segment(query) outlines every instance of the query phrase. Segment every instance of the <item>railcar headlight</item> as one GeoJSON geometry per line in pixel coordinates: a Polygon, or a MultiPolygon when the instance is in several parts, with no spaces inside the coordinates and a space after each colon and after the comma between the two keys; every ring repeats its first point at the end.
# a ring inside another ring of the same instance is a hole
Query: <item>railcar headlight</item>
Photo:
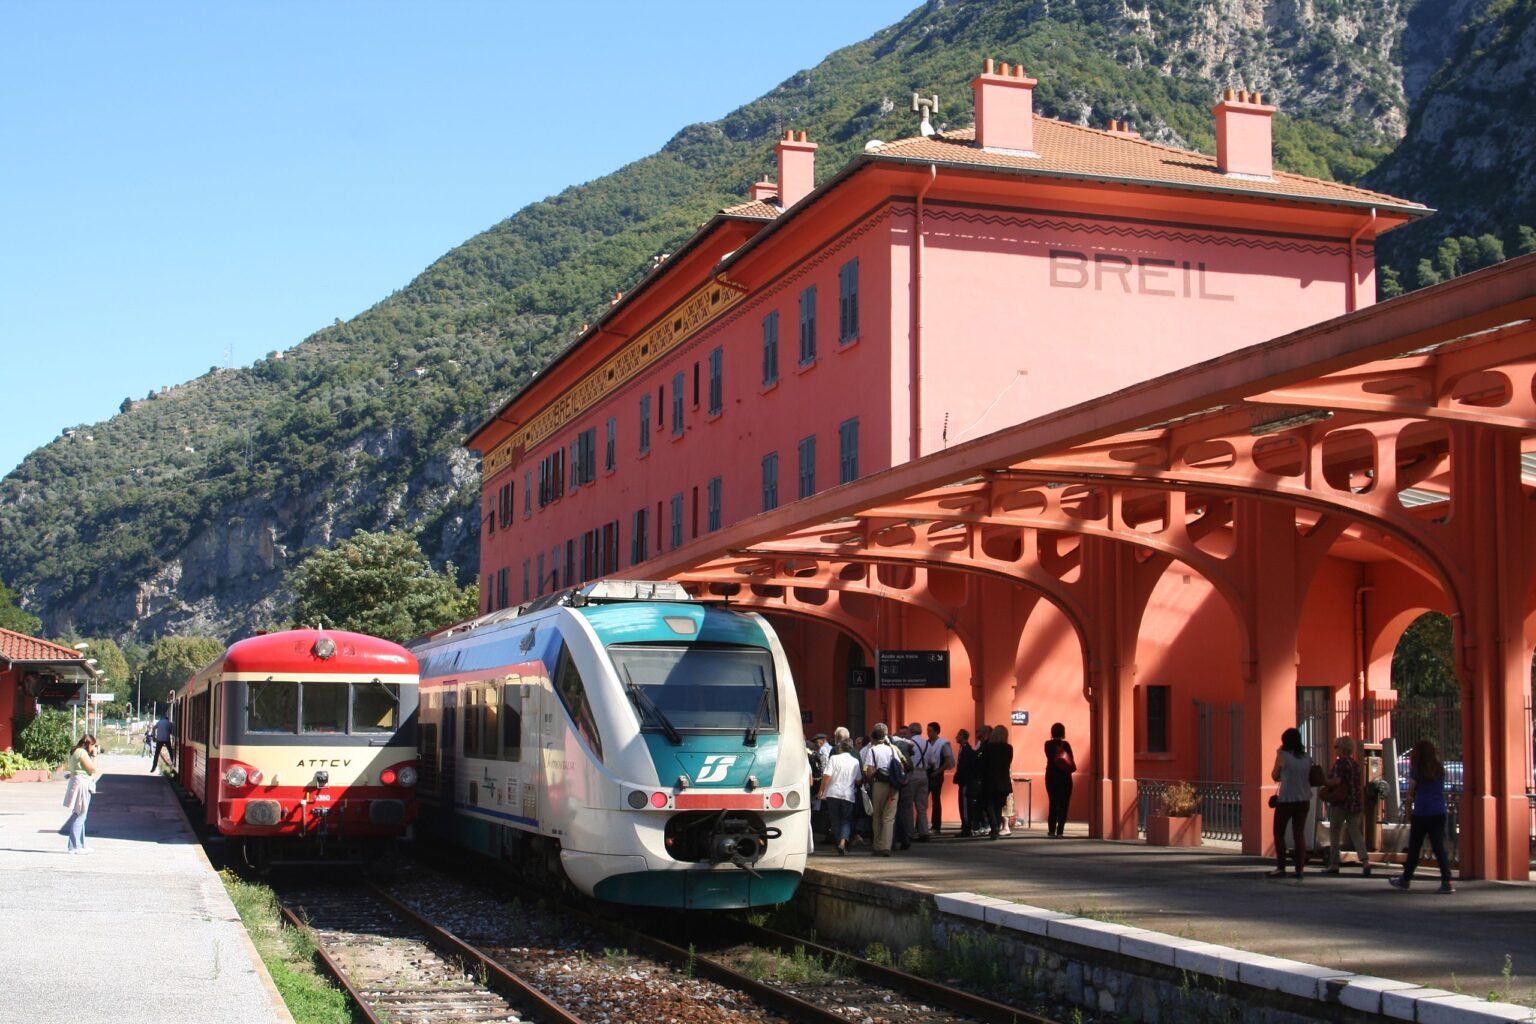
{"type": "Polygon", "coordinates": [[[788,806],[792,809],[799,808],[801,801],[799,792],[795,790],[791,790],[787,796],[787,800],[788,806]]]}
{"type": "Polygon", "coordinates": [[[248,782],[252,785],[260,785],[264,780],[264,773],[258,768],[250,768],[247,773],[248,782]]]}
{"type": "Polygon", "coordinates": [[[227,769],[224,775],[224,780],[227,785],[234,787],[242,787],[246,785],[248,781],[248,774],[246,768],[236,765],[227,769]]]}
{"type": "Polygon", "coordinates": [[[412,787],[416,785],[419,777],[418,769],[412,765],[406,765],[399,770],[398,775],[398,781],[401,786],[406,787],[412,787]]]}
{"type": "Polygon", "coordinates": [[[646,806],[648,799],[646,795],[642,791],[636,790],[631,790],[626,798],[629,806],[633,809],[640,809],[646,806]]]}

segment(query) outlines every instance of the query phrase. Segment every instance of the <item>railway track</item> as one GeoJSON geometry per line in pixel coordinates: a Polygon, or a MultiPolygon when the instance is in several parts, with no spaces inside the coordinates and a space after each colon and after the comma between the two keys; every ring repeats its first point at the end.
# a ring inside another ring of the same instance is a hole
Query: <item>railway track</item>
{"type": "Polygon", "coordinates": [[[723,925],[726,937],[701,929],[699,941],[684,947],[613,920],[541,901],[536,895],[512,901],[469,884],[423,872],[385,891],[362,885],[280,893],[289,920],[310,932],[325,964],[371,1020],[399,1024],[433,1024],[446,1021],[536,1021],[545,1024],[879,1024],[1055,1024],[1050,1018],[949,987],[830,948],[734,921],[723,925]]]}

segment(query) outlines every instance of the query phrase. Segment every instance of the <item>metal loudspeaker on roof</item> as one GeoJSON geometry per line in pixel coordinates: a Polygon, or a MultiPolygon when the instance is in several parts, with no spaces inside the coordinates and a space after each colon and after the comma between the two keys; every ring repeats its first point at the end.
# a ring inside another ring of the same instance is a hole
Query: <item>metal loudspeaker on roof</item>
{"type": "Polygon", "coordinates": [[[931,122],[931,115],[939,111],[939,100],[936,94],[929,97],[924,97],[914,91],[911,103],[911,110],[921,114],[920,134],[925,137],[931,137],[937,133],[931,122]]]}

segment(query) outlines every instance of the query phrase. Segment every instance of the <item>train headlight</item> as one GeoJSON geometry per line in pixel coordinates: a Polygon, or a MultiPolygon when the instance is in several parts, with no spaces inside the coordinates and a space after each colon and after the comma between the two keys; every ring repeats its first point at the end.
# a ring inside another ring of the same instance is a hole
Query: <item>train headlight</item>
{"type": "Polygon", "coordinates": [[[226,784],[232,787],[244,787],[248,781],[248,774],[246,768],[235,764],[226,770],[223,777],[226,784]]]}
{"type": "Polygon", "coordinates": [[[413,765],[406,765],[399,770],[398,777],[399,786],[407,787],[412,787],[417,784],[419,777],[418,769],[413,765]]]}
{"type": "Polygon", "coordinates": [[[262,772],[259,768],[250,768],[247,772],[247,778],[250,785],[260,785],[264,780],[264,776],[262,772]]]}
{"type": "Polygon", "coordinates": [[[334,640],[328,637],[322,636],[315,641],[312,649],[315,656],[322,660],[328,660],[336,655],[336,646],[334,640]]]}
{"type": "Polygon", "coordinates": [[[791,809],[795,809],[799,807],[801,803],[801,798],[798,791],[791,791],[787,797],[787,801],[788,805],[791,809]]]}
{"type": "Polygon", "coordinates": [[[380,780],[383,785],[394,785],[397,780],[397,774],[394,769],[384,769],[380,775],[380,780]]]}
{"type": "Polygon", "coordinates": [[[626,800],[629,806],[633,809],[641,809],[645,807],[648,801],[647,796],[642,791],[636,790],[631,790],[627,796],[626,800]]]}

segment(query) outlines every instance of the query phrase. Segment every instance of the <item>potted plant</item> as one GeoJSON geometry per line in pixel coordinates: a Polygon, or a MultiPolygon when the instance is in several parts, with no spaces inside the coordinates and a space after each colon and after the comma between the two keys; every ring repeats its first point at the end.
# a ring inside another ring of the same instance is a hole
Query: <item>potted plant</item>
{"type": "Polygon", "coordinates": [[[1201,817],[1198,811],[1200,804],[1198,795],[1193,784],[1181,781],[1168,786],[1159,799],[1155,813],[1148,816],[1146,825],[1147,841],[1150,845],[1193,847],[1201,844],[1201,817]]]}

